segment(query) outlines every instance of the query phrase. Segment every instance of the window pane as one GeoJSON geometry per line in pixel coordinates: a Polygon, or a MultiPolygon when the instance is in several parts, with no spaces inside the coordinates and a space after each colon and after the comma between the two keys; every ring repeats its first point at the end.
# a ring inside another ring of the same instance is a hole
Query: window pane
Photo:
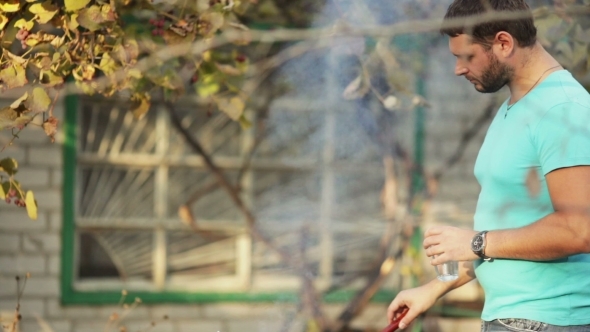
{"type": "Polygon", "coordinates": [[[152,276],[153,238],[153,232],[147,231],[103,230],[105,231],[88,231],[80,233],[80,239],[79,276],[81,280],[88,279],[111,277],[116,277],[125,281],[137,279],[151,280],[152,276]]]}
{"type": "Polygon", "coordinates": [[[155,150],[156,136],[154,135],[155,131],[156,112],[149,112],[140,120],[136,119],[129,110],[129,106],[121,102],[110,101],[94,98],[81,98],[80,105],[81,109],[80,113],[79,147],[80,151],[87,153],[95,153],[99,155],[115,155],[121,153],[153,153],[155,150]]]}
{"type": "MultiPolygon", "coordinates": [[[[196,138],[197,138],[205,150],[210,154],[214,156],[239,156],[241,151],[241,142],[240,140],[242,131],[239,123],[228,118],[224,113],[217,111],[210,113],[201,106],[194,105],[190,107],[178,106],[177,111],[181,116],[183,127],[196,138]]],[[[196,154],[191,147],[186,144],[184,138],[175,128],[171,128],[170,133],[170,148],[168,153],[171,155],[177,155],[196,154]]]]}
{"type": "Polygon", "coordinates": [[[128,217],[153,217],[154,171],[148,168],[131,168],[111,166],[82,166],[79,171],[79,198],[78,212],[79,216],[96,218],[103,217],[119,218],[128,217]]]}
{"type": "Polygon", "coordinates": [[[304,172],[282,171],[254,171],[254,209],[257,216],[258,220],[262,225],[271,227],[280,225],[282,229],[289,228],[305,222],[318,219],[319,215],[321,196],[321,184],[320,175],[316,173],[304,172]]]}
{"type": "MultiPolygon", "coordinates": [[[[169,194],[168,198],[169,204],[169,213],[170,217],[177,217],[179,207],[187,202],[192,197],[199,197],[191,207],[194,217],[198,220],[231,222],[233,223],[241,221],[241,215],[226,191],[219,186],[214,178],[209,171],[205,170],[185,167],[171,167],[169,170],[169,194]]],[[[237,172],[225,171],[226,177],[230,182],[235,184],[237,172]]]]}
{"type": "Polygon", "coordinates": [[[306,157],[315,159],[320,157],[323,149],[324,133],[323,127],[325,116],[325,112],[303,110],[299,111],[274,109],[270,112],[269,117],[266,121],[266,129],[264,139],[256,150],[256,157],[274,158],[284,160],[288,158],[306,157]]]}
{"type": "Polygon", "coordinates": [[[212,278],[220,276],[228,276],[235,275],[236,271],[236,244],[235,237],[213,232],[204,232],[197,234],[194,232],[176,231],[168,233],[168,243],[167,247],[168,261],[168,276],[173,277],[180,276],[198,278],[212,278]]]}

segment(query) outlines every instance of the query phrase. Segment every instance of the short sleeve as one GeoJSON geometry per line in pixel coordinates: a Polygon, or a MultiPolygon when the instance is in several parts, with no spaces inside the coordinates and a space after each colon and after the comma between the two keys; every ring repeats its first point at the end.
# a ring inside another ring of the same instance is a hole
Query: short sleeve
{"type": "Polygon", "coordinates": [[[575,102],[568,102],[555,106],[546,112],[539,121],[533,132],[533,140],[535,144],[543,173],[546,174],[556,169],[560,168],[585,165],[590,165],[590,108],[575,102]]]}

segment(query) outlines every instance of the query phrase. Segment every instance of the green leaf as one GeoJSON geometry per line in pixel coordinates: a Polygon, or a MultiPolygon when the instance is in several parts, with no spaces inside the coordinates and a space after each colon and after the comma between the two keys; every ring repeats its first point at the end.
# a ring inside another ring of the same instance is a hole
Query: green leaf
{"type": "Polygon", "coordinates": [[[5,12],[15,12],[19,11],[21,5],[19,0],[4,0],[0,1],[0,11],[5,12]]]}
{"type": "Polygon", "coordinates": [[[26,103],[28,108],[34,113],[39,113],[44,112],[48,109],[51,104],[51,100],[48,95],[44,88],[39,87],[35,87],[31,94],[31,98],[28,99],[26,103]]]}
{"type": "Polygon", "coordinates": [[[90,0],[65,0],[65,3],[66,11],[70,12],[74,12],[79,10],[85,7],[89,4],[90,0]]]}
{"type": "Polygon", "coordinates": [[[18,65],[14,65],[6,68],[0,71],[0,79],[6,84],[9,89],[23,86],[27,84],[28,80],[26,79],[24,66],[18,65]]]}
{"type": "Polygon", "coordinates": [[[37,15],[39,23],[44,24],[50,21],[55,15],[58,11],[58,8],[52,4],[50,0],[40,3],[34,4],[29,7],[30,12],[37,15]]]}
{"type": "Polygon", "coordinates": [[[7,158],[0,160],[0,171],[3,171],[11,176],[17,173],[18,169],[18,164],[16,160],[12,158],[7,158]]]}
{"type": "Polygon", "coordinates": [[[83,9],[78,12],[77,22],[83,27],[91,31],[95,31],[101,28],[100,23],[104,22],[101,11],[99,7],[95,5],[91,6],[91,7],[83,9]]]}
{"type": "Polygon", "coordinates": [[[25,201],[27,213],[30,219],[35,220],[37,219],[37,203],[34,197],[34,195],[32,191],[27,191],[25,197],[25,201]]]}

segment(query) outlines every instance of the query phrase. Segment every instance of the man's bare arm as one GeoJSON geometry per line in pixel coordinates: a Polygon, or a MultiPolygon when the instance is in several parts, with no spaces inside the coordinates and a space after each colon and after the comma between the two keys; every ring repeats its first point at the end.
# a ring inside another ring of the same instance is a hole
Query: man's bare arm
{"type": "Polygon", "coordinates": [[[485,252],[489,257],[516,259],[536,260],[541,261],[562,258],[570,255],[590,252],[590,166],[577,166],[573,167],[558,169],[547,174],[546,178],[555,212],[530,225],[516,229],[492,231],[487,234],[487,246],[485,252]]]}

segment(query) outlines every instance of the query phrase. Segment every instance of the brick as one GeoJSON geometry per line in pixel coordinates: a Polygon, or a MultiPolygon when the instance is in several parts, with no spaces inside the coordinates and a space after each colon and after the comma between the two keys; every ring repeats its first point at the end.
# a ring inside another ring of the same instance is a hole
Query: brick
{"type": "Polygon", "coordinates": [[[19,255],[12,255],[8,256],[4,255],[0,255],[0,274],[7,276],[18,275],[24,275],[28,273],[39,275],[45,274],[45,257],[40,255],[31,256],[19,255]]]}
{"type": "Polygon", "coordinates": [[[178,332],[191,332],[200,331],[207,332],[211,331],[212,332],[223,331],[223,325],[221,321],[207,320],[202,321],[190,321],[180,322],[176,323],[178,332]]]}
{"type": "MultiPolygon", "coordinates": [[[[15,143],[15,145],[7,147],[2,153],[2,160],[3,158],[7,158],[9,157],[14,159],[18,162],[19,166],[19,168],[26,164],[26,155],[27,157],[26,149],[23,147],[17,146],[15,143]]],[[[9,141],[7,140],[0,139],[0,146],[3,146],[9,141]]]]}
{"type": "Polygon", "coordinates": [[[63,184],[63,172],[62,168],[58,168],[56,169],[52,169],[51,172],[51,187],[56,188],[61,188],[63,184]]]}
{"type": "MultiPolygon", "coordinates": [[[[72,330],[78,332],[76,331],[91,332],[105,332],[105,328],[107,324],[107,320],[102,321],[94,320],[75,320],[72,324],[72,330]]],[[[108,332],[117,331],[112,329],[108,332]]]]}
{"type": "Polygon", "coordinates": [[[72,324],[70,321],[62,320],[48,320],[41,317],[36,318],[38,319],[26,319],[21,322],[20,327],[21,332],[36,332],[34,331],[44,332],[48,331],[53,332],[72,332],[72,324]]]}
{"type": "Polygon", "coordinates": [[[38,207],[41,210],[61,210],[62,198],[62,194],[60,189],[42,189],[38,190],[34,190],[34,194],[37,201],[38,207]]]}
{"type": "MultiPolygon", "coordinates": [[[[120,317],[126,312],[122,307],[113,305],[107,306],[62,306],[58,299],[47,299],[47,317],[54,319],[94,319],[106,322],[113,313],[117,313],[120,317]]],[[[150,313],[147,307],[140,306],[131,310],[127,315],[127,319],[151,321],[150,313]]]]}
{"type": "Polygon", "coordinates": [[[49,256],[46,262],[47,265],[46,268],[47,273],[52,276],[57,276],[61,275],[61,256],[55,254],[49,256]]]}
{"type": "Polygon", "coordinates": [[[44,165],[61,167],[62,163],[62,154],[61,149],[56,148],[52,148],[52,146],[48,146],[44,147],[29,147],[28,154],[28,161],[29,165],[35,166],[44,165]]]}
{"type": "MultiPolygon", "coordinates": [[[[25,299],[20,300],[20,311],[21,315],[25,318],[31,318],[35,315],[43,316],[45,309],[45,305],[43,300],[39,299],[25,299]]],[[[17,304],[16,295],[15,296],[0,300],[0,311],[9,312],[14,312],[17,304]]]]}
{"type": "Polygon", "coordinates": [[[40,187],[45,187],[49,186],[50,182],[50,170],[41,168],[26,167],[24,168],[19,168],[17,175],[18,179],[24,188],[30,189],[34,189],[40,187]]]}
{"type": "MultiPolygon", "coordinates": [[[[119,325],[127,327],[127,331],[140,331],[161,332],[169,332],[174,331],[174,327],[172,322],[168,321],[155,321],[153,326],[149,319],[144,320],[134,320],[130,321],[126,320],[119,325]]],[[[210,331],[203,330],[203,332],[208,332],[210,331]]],[[[198,330],[199,332],[202,330],[198,330]]]]}
{"type": "Polygon", "coordinates": [[[193,319],[197,318],[202,317],[201,307],[197,305],[155,305],[150,308],[151,314],[152,319],[160,319],[166,315],[169,319],[174,320],[186,318],[193,319]]]}
{"type": "Polygon", "coordinates": [[[58,277],[36,277],[34,274],[31,279],[28,280],[25,290],[25,296],[59,296],[60,292],[60,285],[58,277]]]}
{"type": "Polygon", "coordinates": [[[227,322],[228,332],[275,332],[280,331],[283,323],[280,321],[253,319],[233,319],[227,322]]]}
{"type": "Polygon", "coordinates": [[[20,234],[16,233],[11,233],[13,234],[0,234],[0,253],[14,253],[20,250],[20,234]]]}
{"type": "Polygon", "coordinates": [[[47,224],[46,219],[44,214],[39,214],[37,220],[32,220],[28,218],[27,214],[25,209],[21,208],[15,208],[5,209],[0,210],[0,231],[5,230],[21,230],[23,231],[28,230],[45,229],[47,224]]]}
{"type": "Polygon", "coordinates": [[[14,275],[13,277],[3,276],[0,275],[0,297],[6,297],[10,298],[13,297],[16,299],[17,284],[14,275]]]}
{"type": "Polygon", "coordinates": [[[280,315],[282,311],[281,307],[274,304],[239,304],[226,303],[222,304],[214,304],[203,306],[203,316],[207,318],[218,318],[222,319],[228,317],[261,317],[263,318],[276,317],[280,315]]]}
{"type": "MultiPolygon", "coordinates": [[[[49,148],[53,147],[49,138],[45,133],[42,128],[34,126],[29,126],[19,134],[18,140],[20,144],[40,144],[47,145],[48,149],[49,148]]],[[[41,121],[38,122],[41,123],[41,121]]]]}
{"type": "Polygon", "coordinates": [[[62,216],[63,215],[59,212],[52,211],[49,216],[49,229],[52,230],[57,231],[61,231],[63,222],[62,216]]]}
{"type": "Polygon", "coordinates": [[[35,252],[54,253],[58,253],[61,249],[61,237],[58,233],[50,234],[24,234],[22,238],[23,240],[23,248],[25,252],[35,252]]]}

